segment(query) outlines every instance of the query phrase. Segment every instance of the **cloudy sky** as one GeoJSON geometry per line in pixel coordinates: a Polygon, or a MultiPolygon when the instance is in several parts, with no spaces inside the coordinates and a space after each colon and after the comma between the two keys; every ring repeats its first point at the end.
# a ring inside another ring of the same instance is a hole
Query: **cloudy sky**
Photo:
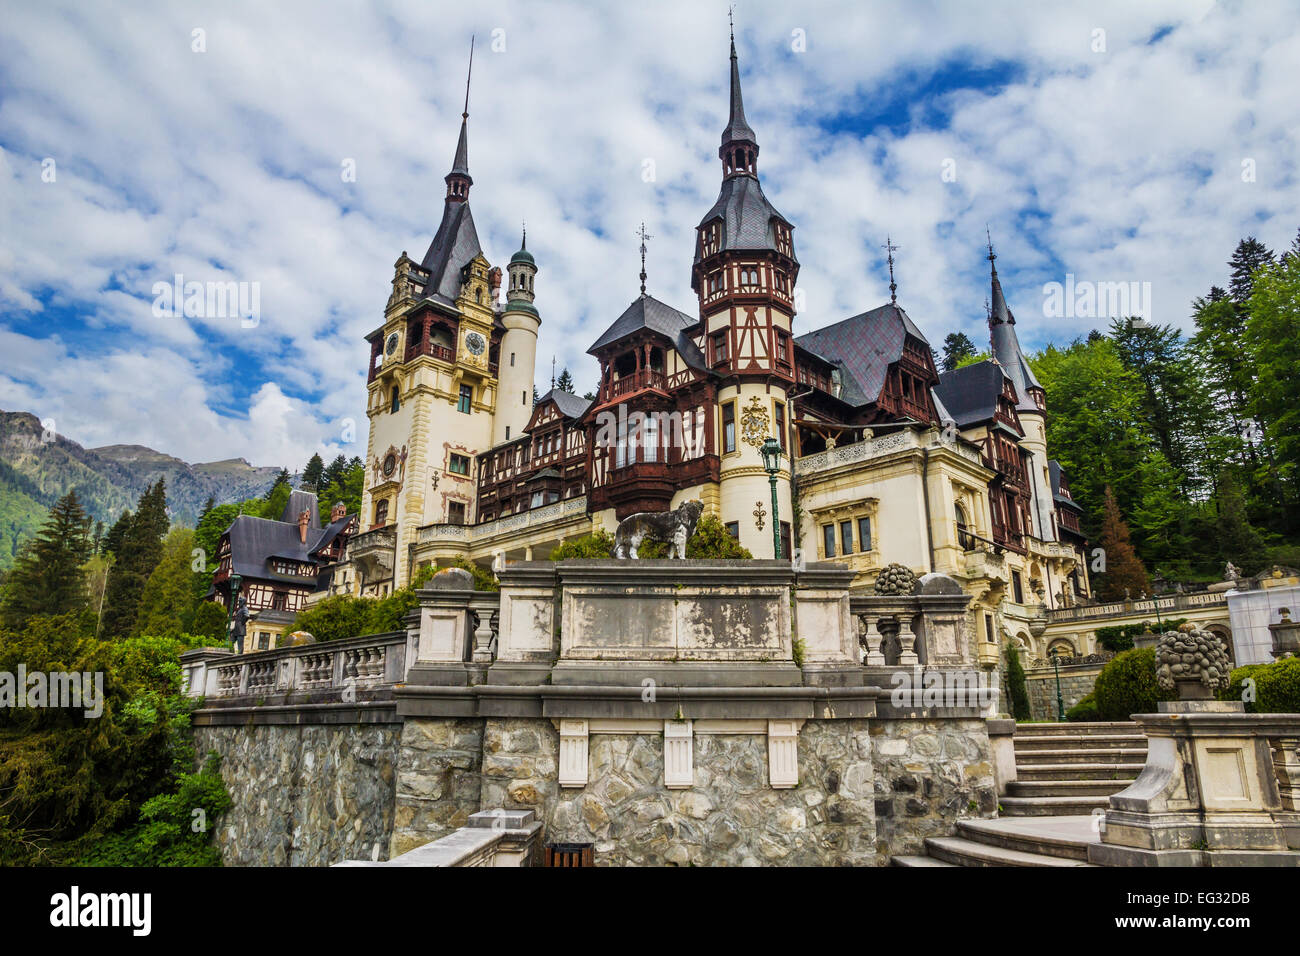
{"type": "MultiPolygon", "coordinates": [[[[364,454],[365,334],[380,325],[397,255],[421,258],[437,225],[458,129],[470,35],[477,35],[470,109],[471,204],[488,259],[502,264],[518,246],[521,220],[538,263],[537,304],[543,317],[536,381],[548,388],[551,356],[573,371],[579,393],[593,386],[597,367],[584,350],[638,293],[637,225],[650,230],[649,291],[686,312],[696,311],[689,284],[695,225],[716,197],[721,172],[716,150],[727,107],[727,3],[425,2],[0,3],[0,409],[33,411],[82,444],[141,443],[195,462],[234,457],[297,469],[312,452],[364,454]],[[154,283],[184,280],[256,283],[260,320],[156,314],[154,283]]],[[[1244,234],[1284,248],[1300,224],[1297,156],[1300,8],[1291,3],[1182,0],[1080,4],[830,2],[806,6],[737,0],[737,35],[747,114],[761,144],[760,172],[768,198],[795,225],[805,332],[886,301],[885,234],[897,245],[898,299],[937,347],[951,330],[985,343],[986,222],[1024,345],[1066,342],[1106,319],[1044,316],[1045,282],[1150,282],[1152,319],[1187,326],[1190,300],[1225,279],[1224,261],[1244,234]]]]}

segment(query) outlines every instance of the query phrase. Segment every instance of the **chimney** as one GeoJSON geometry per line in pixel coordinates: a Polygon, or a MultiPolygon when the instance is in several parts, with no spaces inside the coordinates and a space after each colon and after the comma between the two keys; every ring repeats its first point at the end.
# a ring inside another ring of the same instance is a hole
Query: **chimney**
{"type": "Polygon", "coordinates": [[[310,522],[310,511],[304,510],[299,513],[298,518],[298,526],[300,537],[300,541],[305,545],[307,538],[307,533],[310,522]]]}

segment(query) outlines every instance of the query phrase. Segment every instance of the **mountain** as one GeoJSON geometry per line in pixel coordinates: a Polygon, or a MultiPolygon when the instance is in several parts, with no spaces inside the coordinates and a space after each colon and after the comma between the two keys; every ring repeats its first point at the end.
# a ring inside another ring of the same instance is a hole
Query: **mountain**
{"type": "Polygon", "coordinates": [[[170,515],[174,524],[193,525],[209,496],[220,504],[263,495],[272,485],[279,468],[251,466],[241,458],[194,465],[140,445],[112,445],[88,449],[61,435],[45,436],[40,420],[30,413],[0,411],[0,569],[9,567],[21,541],[39,529],[50,504],[75,487],[86,511],[109,527],[124,510],[135,506],[141,493],[160,477],[165,478],[170,515]]]}

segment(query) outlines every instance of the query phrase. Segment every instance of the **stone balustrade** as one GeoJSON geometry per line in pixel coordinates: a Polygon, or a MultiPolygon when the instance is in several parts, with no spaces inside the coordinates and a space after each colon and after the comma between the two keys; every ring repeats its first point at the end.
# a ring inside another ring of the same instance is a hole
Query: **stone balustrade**
{"type": "MultiPolygon", "coordinates": [[[[934,446],[925,432],[905,430],[840,446],[796,459],[794,469],[796,476],[805,476],[827,471],[847,465],[868,461],[901,451],[918,450],[934,446]]],[[[958,441],[949,443],[941,442],[941,447],[947,448],[977,464],[983,464],[976,449],[958,441]]]]}
{"type": "Polygon", "coordinates": [[[496,537],[511,531],[524,530],[587,514],[587,497],[583,495],[473,525],[433,524],[422,526],[417,531],[416,542],[418,546],[444,541],[457,541],[472,542],[496,537]]]}
{"type": "Polygon", "coordinates": [[[351,639],[235,655],[225,649],[207,648],[188,651],[180,656],[188,696],[212,699],[274,696],[288,698],[301,694],[332,694],[343,700],[360,690],[394,685],[405,679],[409,639],[406,631],[356,637],[351,639]]]}
{"type": "Polygon", "coordinates": [[[1166,595],[1156,598],[1125,601],[1052,609],[1047,612],[1049,623],[1061,623],[1102,618],[1155,615],[1158,608],[1161,616],[1174,616],[1170,612],[1220,605],[1227,607],[1227,593],[1210,591],[1187,594],[1166,595]]]}

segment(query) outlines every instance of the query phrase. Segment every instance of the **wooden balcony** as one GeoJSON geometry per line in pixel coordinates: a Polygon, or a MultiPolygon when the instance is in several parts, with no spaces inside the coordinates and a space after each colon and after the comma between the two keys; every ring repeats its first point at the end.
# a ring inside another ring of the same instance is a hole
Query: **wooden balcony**
{"type": "Polygon", "coordinates": [[[601,388],[600,402],[603,403],[620,399],[645,390],[656,390],[667,395],[667,376],[661,371],[650,369],[642,369],[629,375],[614,379],[601,388]]]}

